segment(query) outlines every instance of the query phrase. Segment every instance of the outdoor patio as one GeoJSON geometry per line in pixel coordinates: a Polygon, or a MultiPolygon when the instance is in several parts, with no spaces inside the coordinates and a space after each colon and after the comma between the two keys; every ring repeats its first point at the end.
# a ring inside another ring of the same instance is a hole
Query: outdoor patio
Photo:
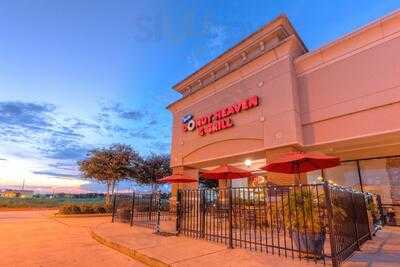
{"type": "MultiPolygon", "coordinates": [[[[110,247],[155,266],[249,266],[250,261],[252,266],[272,266],[276,267],[299,266],[324,266],[322,263],[315,264],[312,260],[304,260],[286,258],[281,256],[252,251],[245,249],[228,249],[225,245],[212,242],[184,237],[169,236],[167,237],[154,234],[152,230],[141,227],[130,227],[129,225],[121,223],[104,223],[92,228],[92,234],[97,240],[110,247]]],[[[362,245],[361,250],[357,252],[343,263],[342,266],[349,267],[362,267],[366,266],[373,267],[396,267],[400,266],[400,228],[396,227],[386,227],[382,230],[377,232],[376,236],[362,245]]],[[[328,260],[325,266],[332,266],[328,260]]]]}
{"type": "MultiPolygon", "coordinates": [[[[294,260],[276,255],[268,254],[258,251],[258,252],[245,249],[229,249],[223,244],[179,236],[163,236],[154,234],[153,230],[136,226],[131,227],[127,224],[121,223],[106,223],[98,226],[92,229],[92,236],[102,243],[112,248],[131,256],[136,259],[146,263],[151,266],[238,266],[249,266],[249,262],[253,267],[264,266],[284,267],[291,266],[302,266],[306,267],[317,266],[324,266],[323,264],[316,264],[311,260],[294,260]]],[[[331,266],[327,261],[326,266],[331,266]]]]}

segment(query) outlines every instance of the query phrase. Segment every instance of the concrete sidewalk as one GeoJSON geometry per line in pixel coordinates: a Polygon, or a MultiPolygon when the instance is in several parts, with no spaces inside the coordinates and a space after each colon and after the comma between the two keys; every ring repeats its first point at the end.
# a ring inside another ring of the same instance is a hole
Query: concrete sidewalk
{"type": "Polygon", "coordinates": [[[363,245],[361,246],[361,250],[354,253],[354,255],[346,261],[343,265],[343,267],[400,267],[400,227],[395,227],[385,226],[383,230],[377,232],[373,239],[368,241],[363,245]]]}
{"type": "MultiPolygon", "coordinates": [[[[127,224],[115,223],[105,223],[92,228],[92,236],[97,240],[105,245],[117,250],[151,266],[238,266],[242,267],[247,266],[270,266],[277,267],[300,266],[324,266],[321,264],[316,264],[312,261],[287,258],[283,256],[273,255],[262,252],[255,252],[243,249],[229,249],[224,245],[202,240],[198,240],[190,238],[171,236],[162,236],[153,234],[152,230],[140,227],[131,227],[127,224]]],[[[328,260],[326,266],[331,266],[328,260]]]]}

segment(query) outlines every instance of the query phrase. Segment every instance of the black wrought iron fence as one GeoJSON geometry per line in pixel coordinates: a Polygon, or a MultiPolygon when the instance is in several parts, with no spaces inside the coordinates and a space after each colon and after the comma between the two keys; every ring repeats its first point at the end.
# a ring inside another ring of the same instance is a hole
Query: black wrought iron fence
{"type": "Polygon", "coordinates": [[[370,238],[366,205],[364,194],[326,184],[294,186],[277,186],[250,188],[200,189],[187,189],[178,191],[178,228],[180,233],[187,236],[223,243],[232,248],[237,247],[246,248],[289,257],[324,262],[328,257],[336,267],[366,240],[370,238]]]}
{"type": "Polygon", "coordinates": [[[400,214],[395,212],[396,210],[399,211],[400,209],[400,204],[382,204],[381,206],[383,211],[382,212],[384,215],[385,224],[393,226],[400,226],[400,221],[398,218],[400,214]]]}
{"type": "Polygon", "coordinates": [[[170,220],[169,195],[163,194],[159,192],[149,193],[139,193],[135,192],[128,194],[115,194],[113,202],[113,211],[112,220],[125,223],[129,223],[131,225],[138,225],[152,228],[156,228],[160,225],[160,221],[170,220]]]}
{"type": "Polygon", "coordinates": [[[359,249],[362,243],[371,238],[371,233],[369,227],[370,224],[368,218],[365,194],[338,187],[329,187],[331,202],[331,206],[328,211],[332,213],[331,235],[332,257],[334,264],[339,264],[351,255],[354,251],[359,249]]]}
{"type": "Polygon", "coordinates": [[[112,222],[118,221],[119,222],[129,223],[130,221],[131,216],[132,212],[132,195],[130,194],[114,194],[113,203],[112,222]]]}
{"type": "Polygon", "coordinates": [[[169,202],[169,196],[163,195],[159,192],[151,193],[116,194],[113,203],[113,221],[116,221],[155,228],[158,232],[160,225],[168,227],[172,225],[172,231],[178,230],[180,234],[192,237],[226,244],[230,248],[240,247],[288,257],[310,260],[324,263],[327,259],[332,261],[333,266],[339,266],[351,253],[359,248],[361,244],[371,237],[365,194],[325,183],[321,184],[294,186],[280,186],[208,189],[186,189],[178,191],[176,207],[171,213],[169,202]]]}

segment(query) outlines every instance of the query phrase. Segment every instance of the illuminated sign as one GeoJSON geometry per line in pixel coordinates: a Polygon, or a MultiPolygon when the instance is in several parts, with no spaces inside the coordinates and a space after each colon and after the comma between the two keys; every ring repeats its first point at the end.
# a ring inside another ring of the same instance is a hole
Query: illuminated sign
{"type": "Polygon", "coordinates": [[[225,129],[233,127],[232,115],[257,107],[259,104],[259,100],[258,96],[253,96],[249,98],[233,104],[223,108],[217,111],[204,116],[202,116],[196,119],[192,114],[185,115],[182,119],[183,127],[183,132],[189,132],[193,131],[197,129],[199,135],[203,136],[207,134],[211,134],[225,129]]]}

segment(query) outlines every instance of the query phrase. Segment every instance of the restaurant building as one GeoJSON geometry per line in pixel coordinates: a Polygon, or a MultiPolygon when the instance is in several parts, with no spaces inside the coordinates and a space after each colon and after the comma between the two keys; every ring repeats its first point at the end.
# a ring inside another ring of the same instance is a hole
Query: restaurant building
{"type": "MultiPolygon", "coordinates": [[[[174,86],[175,90],[182,94],[182,98],[168,106],[173,115],[171,165],[174,173],[186,174],[199,179],[200,183],[178,186],[195,187],[202,184],[199,169],[209,169],[225,163],[256,172],[256,177],[234,180],[232,186],[253,186],[267,184],[289,185],[294,183],[293,175],[263,172],[260,167],[290,151],[318,151],[341,158],[342,164],[337,167],[324,170],[324,177],[338,184],[379,194],[388,209],[392,209],[400,214],[400,192],[400,10],[365,26],[314,51],[309,51],[286,16],[280,16],[243,40],[174,86]]],[[[311,183],[323,173],[319,171],[302,175],[301,183],[311,183]]],[[[225,186],[221,180],[218,186],[225,186]]]]}

